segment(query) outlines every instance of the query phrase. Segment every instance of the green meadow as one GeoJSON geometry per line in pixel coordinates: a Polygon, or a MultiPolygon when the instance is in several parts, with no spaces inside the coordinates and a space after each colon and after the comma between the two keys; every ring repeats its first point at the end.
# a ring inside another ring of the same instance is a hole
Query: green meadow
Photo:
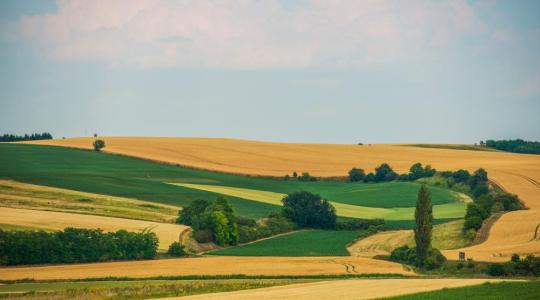
{"type": "Polygon", "coordinates": [[[479,285],[459,288],[446,288],[441,290],[394,297],[384,299],[401,300],[459,300],[464,299],[487,300],[505,299],[534,300],[539,299],[540,293],[540,281],[530,281],[526,282],[513,282],[487,283],[479,285]]]}
{"type": "Polygon", "coordinates": [[[239,246],[211,251],[207,254],[231,256],[350,256],[346,246],[357,239],[361,233],[360,231],[340,231],[318,230],[303,230],[270,238],[239,246]]]}
{"type": "MultiPolygon", "coordinates": [[[[132,198],[182,207],[197,199],[212,199],[219,195],[225,196],[233,205],[238,215],[254,218],[265,217],[269,212],[279,210],[280,198],[285,194],[302,190],[317,193],[333,202],[342,217],[384,218],[401,222],[412,219],[419,184],[411,182],[395,182],[372,184],[326,181],[310,182],[290,181],[268,178],[242,176],[156,163],[144,160],[105,153],[59,147],[1,143],[0,148],[0,178],[11,179],[23,182],[95,193],[132,198]]],[[[453,191],[436,187],[430,187],[435,208],[435,217],[441,220],[463,217],[465,206],[460,200],[460,195],[453,191]]]]}

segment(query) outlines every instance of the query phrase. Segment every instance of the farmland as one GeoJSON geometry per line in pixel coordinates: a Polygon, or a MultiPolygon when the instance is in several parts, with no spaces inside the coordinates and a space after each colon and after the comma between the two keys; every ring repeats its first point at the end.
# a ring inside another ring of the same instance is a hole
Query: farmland
{"type": "Polygon", "coordinates": [[[177,241],[180,235],[188,227],[180,225],[154,222],[126,219],[99,216],[37,210],[21,209],[0,207],[0,223],[48,230],[62,230],[67,227],[84,228],[99,228],[105,231],[115,231],[123,229],[138,232],[147,229],[151,229],[158,237],[160,242],[159,249],[167,249],[172,242],[177,241]]]}
{"type": "Polygon", "coordinates": [[[230,256],[348,256],[350,255],[346,248],[348,244],[355,240],[359,236],[360,232],[356,231],[305,230],[270,238],[244,245],[218,250],[211,251],[207,254],[230,256]]]}
{"type": "Polygon", "coordinates": [[[176,217],[178,212],[178,207],[120,197],[116,197],[57,188],[22,183],[9,180],[0,180],[0,206],[15,208],[23,208],[77,213],[153,221],[172,223],[176,217]]]}
{"type": "Polygon", "coordinates": [[[18,299],[23,296],[33,299],[51,299],[51,297],[63,299],[73,298],[82,299],[92,299],[118,297],[133,299],[146,299],[150,297],[161,297],[182,296],[257,288],[298,283],[309,282],[313,280],[301,279],[225,279],[220,280],[141,280],[119,281],[93,281],[26,283],[18,283],[6,285],[0,285],[0,293],[3,299],[18,299]]]}
{"type": "MultiPolygon", "coordinates": [[[[0,148],[0,163],[5,167],[0,170],[0,177],[12,179],[22,182],[80,191],[142,200],[181,207],[196,199],[213,199],[219,195],[226,195],[238,215],[256,218],[265,217],[269,212],[278,210],[281,198],[286,193],[302,190],[318,193],[334,202],[340,216],[369,218],[383,217],[389,220],[412,220],[414,203],[419,184],[408,182],[398,182],[374,184],[355,184],[344,182],[303,182],[249,177],[185,168],[114,155],[56,147],[13,144],[2,144],[0,148]]],[[[452,191],[433,187],[433,202],[438,205],[435,209],[436,217],[442,219],[463,217],[465,205],[460,195],[452,191]]]]}
{"type": "MultiPolygon", "coordinates": [[[[287,174],[306,171],[316,176],[344,176],[353,165],[369,171],[383,162],[388,162],[397,172],[405,172],[414,163],[419,161],[441,170],[455,170],[461,168],[472,171],[480,167],[484,168],[488,171],[490,178],[510,192],[518,194],[530,210],[505,213],[493,226],[486,242],[468,248],[444,252],[448,257],[456,258],[459,251],[464,251],[476,260],[505,261],[514,253],[533,253],[540,256],[540,245],[534,238],[540,215],[540,160],[537,155],[515,154],[496,151],[474,151],[427,147],[417,147],[409,145],[360,145],[278,143],[225,139],[193,138],[167,138],[105,137],[108,146],[105,150],[109,152],[205,169],[244,174],[280,176],[287,174]]],[[[84,148],[91,147],[92,138],[74,138],[74,139],[39,141],[32,143],[84,148]]],[[[229,186],[279,192],[285,192],[262,187],[225,184],[229,186]]],[[[212,182],[187,182],[198,184],[216,184],[212,182]]]]}
{"type": "Polygon", "coordinates": [[[435,299],[439,300],[454,299],[477,299],[481,300],[494,299],[509,299],[532,300],[538,299],[538,295],[540,295],[540,282],[536,281],[531,281],[527,282],[511,282],[489,283],[467,287],[453,288],[447,288],[442,290],[388,298],[394,300],[426,300],[435,299]]]}
{"type": "Polygon", "coordinates": [[[0,280],[14,280],[28,278],[32,278],[36,280],[78,279],[93,278],[120,277],[143,278],[165,276],[200,275],[225,275],[238,274],[258,276],[263,274],[268,276],[275,275],[308,275],[312,276],[321,275],[349,275],[372,274],[391,274],[414,275],[414,273],[397,263],[357,257],[267,257],[263,259],[259,257],[205,256],[187,258],[101,263],[8,268],[4,267],[0,268],[0,280]]]}
{"type": "MultiPolygon", "coordinates": [[[[404,199],[398,195],[394,195],[395,198],[379,199],[381,206],[377,207],[358,206],[359,202],[363,204],[363,198],[359,199],[356,202],[348,201],[357,204],[346,204],[342,203],[341,198],[334,198],[339,200],[339,202],[330,201],[335,208],[338,216],[369,219],[370,218],[383,218],[386,220],[414,220],[414,207],[401,207],[383,208],[391,205],[396,202],[402,202],[396,205],[403,205],[404,199]]],[[[193,184],[173,183],[173,185],[211,192],[218,194],[232,196],[264,203],[276,205],[280,205],[283,198],[286,194],[264,191],[223,186],[193,184]]],[[[433,209],[435,218],[442,219],[459,218],[463,216],[465,212],[466,204],[460,201],[458,197],[453,194],[455,193],[447,190],[445,194],[442,189],[435,189],[443,196],[435,199],[444,199],[444,196],[448,197],[454,197],[455,201],[450,203],[434,205],[433,209]]],[[[410,191],[411,183],[390,183],[392,187],[388,190],[402,190],[407,197],[413,195],[418,187],[415,183],[411,185],[416,189],[410,191]],[[396,184],[400,187],[395,188],[396,184]]],[[[367,195],[370,191],[369,187],[381,191],[385,189],[389,184],[387,183],[381,183],[376,185],[372,184],[366,184],[367,188],[355,190],[358,192],[366,192],[367,195]]],[[[408,202],[410,206],[416,200],[412,200],[408,202]]],[[[371,204],[376,206],[376,201],[371,204]]],[[[353,184],[348,185],[353,187],[353,184]]]]}
{"type": "Polygon", "coordinates": [[[421,292],[439,289],[444,287],[448,288],[482,284],[486,282],[496,282],[499,280],[481,279],[390,279],[380,280],[353,279],[349,280],[325,281],[274,287],[252,290],[248,290],[224,293],[188,297],[184,299],[206,299],[209,297],[214,297],[225,300],[230,299],[280,299],[294,295],[294,299],[306,300],[315,299],[369,299],[421,292]]]}

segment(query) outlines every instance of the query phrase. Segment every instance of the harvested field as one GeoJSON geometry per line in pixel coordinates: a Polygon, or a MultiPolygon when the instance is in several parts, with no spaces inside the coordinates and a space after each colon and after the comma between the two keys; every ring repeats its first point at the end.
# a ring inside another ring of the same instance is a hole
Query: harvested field
{"type": "MultiPolygon", "coordinates": [[[[148,159],[220,171],[245,174],[282,176],[289,173],[306,171],[317,176],[345,176],[351,167],[359,167],[370,170],[384,162],[389,163],[397,172],[405,172],[415,162],[429,164],[440,170],[454,170],[463,168],[471,171],[481,167],[487,170],[490,177],[511,193],[517,193],[530,210],[507,213],[500,218],[491,229],[487,242],[460,250],[466,252],[467,256],[478,260],[501,261],[508,260],[512,253],[532,253],[540,256],[540,240],[534,238],[540,220],[540,156],[490,151],[475,151],[418,147],[403,145],[368,145],[308,144],[276,143],[227,139],[191,138],[163,138],[103,137],[107,144],[106,151],[148,159]]],[[[30,143],[83,148],[90,148],[93,138],[72,138],[74,139],[38,141],[30,143]]],[[[457,258],[457,251],[445,251],[445,255],[452,259],[457,258]]]]}
{"type": "Polygon", "coordinates": [[[369,299],[409,294],[446,288],[450,288],[477,285],[487,282],[501,282],[501,280],[493,279],[386,279],[382,280],[370,279],[350,279],[348,280],[322,281],[311,283],[294,284],[282,286],[239,291],[199,295],[182,298],[166,298],[170,299],[219,299],[224,300],[233,299],[237,300],[244,299],[280,299],[293,298],[298,300],[327,299],[331,300],[338,299],[369,299]]]}
{"type": "Polygon", "coordinates": [[[71,190],[24,183],[8,180],[4,180],[0,179],[0,206],[15,208],[23,208],[78,213],[145,220],[150,221],[173,223],[177,216],[179,208],[174,206],[143,201],[134,199],[89,193],[82,192],[71,190]]]}
{"type": "Polygon", "coordinates": [[[70,213],[23,209],[0,207],[0,223],[14,225],[45,229],[46,230],[61,230],[67,227],[86,228],[99,228],[105,231],[116,231],[122,229],[129,231],[140,231],[148,228],[155,232],[159,239],[159,249],[167,249],[171,243],[178,240],[182,232],[188,228],[187,226],[172,224],[108,217],[70,213]]]}
{"type": "Polygon", "coordinates": [[[155,260],[67,265],[31,267],[20,267],[0,268],[0,280],[9,280],[31,278],[38,280],[95,278],[108,277],[130,277],[139,278],[161,276],[188,275],[227,275],[234,274],[257,275],[317,275],[340,274],[368,274],[372,273],[413,275],[415,274],[396,263],[365,258],[351,257],[269,257],[262,258],[254,257],[203,256],[205,257],[155,260]]]}

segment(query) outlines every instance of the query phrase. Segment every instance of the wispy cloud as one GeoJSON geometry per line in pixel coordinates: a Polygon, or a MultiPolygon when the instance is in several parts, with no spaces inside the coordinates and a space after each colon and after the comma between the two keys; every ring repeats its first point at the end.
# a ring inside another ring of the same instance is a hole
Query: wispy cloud
{"type": "Polygon", "coordinates": [[[437,2],[429,1],[336,1],[306,0],[292,9],[275,0],[257,1],[193,1],[125,0],[95,1],[76,0],[58,2],[58,10],[52,14],[23,17],[18,24],[18,35],[44,50],[49,57],[59,60],[92,60],[103,61],[112,65],[148,67],[193,67],[246,69],[255,68],[290,68],[312,66],[329,66],[333,67],[388,63],[421,57],[444,48],[465,36],[477,33],[482,30],[482,24],[466,1],[437,2]]]}

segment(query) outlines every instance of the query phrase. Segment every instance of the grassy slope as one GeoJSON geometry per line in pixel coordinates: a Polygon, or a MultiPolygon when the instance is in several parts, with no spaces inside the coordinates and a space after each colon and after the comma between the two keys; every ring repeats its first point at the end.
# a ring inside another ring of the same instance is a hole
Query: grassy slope
{"type": "Polygon", "coordinates": [[[346,248],[347,245],[356,239],[359,235],[359,231],[339,231],[317,230],[305,230],[275,237],[244,245],[217,250],[212,250],[209,254],[217,255],[238,256],[346,256],[350,255],[346,248]]]}
{"type": "Polygon", "coordinates": [[[500,299],[507,299],[534,300],[539,299],[540,291],[540,281],[531,281],[529,282],[514,282],[488,283],[475,286],[456,288],[446,289],[403,296],[388,298],[386,299],[399,300],[410,300],[431,299],[444,300],[473,299],[477,300],[500,299]]]}
{"type": "MultiPolygon", "coordinates": [[[[142,160],[95,152],[56,147],[14,144],[0,144],[0,178],[8,178],[24,182],[110,195],[127,197],[179,206],[183,206],[198,198],[214,198],[216,194],[205,191],[169,185],[164,182],[185,182],[199,184],[209,184],[263,190],[281,193],[287,193],[300,190],[306,190],[318,193],[331,200],[349,202],[353,199],[362,199],[354,204],[367,206],[390,207],[395,206],[399,207],[414,206],[418,185],[413,183],[388,183],[383,185],[363,184],[354,184],[342,182],[299,182],[247,177],[165,165],[142,160]],[[387,192],[393,195],[390,200],[387,196],[387,192]]],[[[279,207],[272,205],[228,196],[228,198],[233,204],[239,215],[250,217],[260,217],[279,207]]],[[[443,204],[455,201],[455,193],[442,189],[433,189],[433,204],[443,204]]]]}
{"type": "MultiPolygon", "coordinates": [[[[403,207],[391,208],[371,207],[347,204],[331,201],[332,205],[336,208],[337,216],[356,218],[382,218],[386,220],[413,220],[415,207],[403,207]]],[[[217,185],[173,183],[173,185],[212,192],[218,194],[238,197],[275,205],[281,205],[281,200],[286,194],[250,189],[221,186],[217,185]]],[[[433,209],[435,218],[458,218],[463,216],[466,208],[466,204],[462,202],[454,202],[438,205],[434,205],[433,209]]],[[[404,184],[404,188],[408,189],[408,183],[398,183],[392,182],[390,183],[382,183],[377,185],[377,189],[384,189],[388,185],[395,186],[399,184],[404,184]]],[[[392,203],[392,200],[387,200],[384,204],[392,203]]],[[[390,197],[387,199],[396,199],[390,197]]]]}
{"type": "Polygon", "coordinates": [[[173,206],[169,206],[132,199],[80,192],[76,191],[29,184],[0,179],[0,206],[15,208],[21,208],[80,213],[123,218],[162,222],[173,223],[177,216],[178,212],[178,208],[173,206]]]}
{"type": "Polygon", "coordinates": [[[3,294],[2,298],[17,298],[21,297],[21,293],[29,293],[32,299],[47,299],[58,298],[67,299],[71,298],[90,299],[112,298],[117,299],[146,299],[150,297],[184,296],[197,294],[221,292],[258,288],[296,283],[308,282],[311,280],[301,279],[228,279],[226,280],[147,280],[125,281],[57,282],[43,283],[20,283],[4,285],[0,285],[0,293],[3,294]]]}

